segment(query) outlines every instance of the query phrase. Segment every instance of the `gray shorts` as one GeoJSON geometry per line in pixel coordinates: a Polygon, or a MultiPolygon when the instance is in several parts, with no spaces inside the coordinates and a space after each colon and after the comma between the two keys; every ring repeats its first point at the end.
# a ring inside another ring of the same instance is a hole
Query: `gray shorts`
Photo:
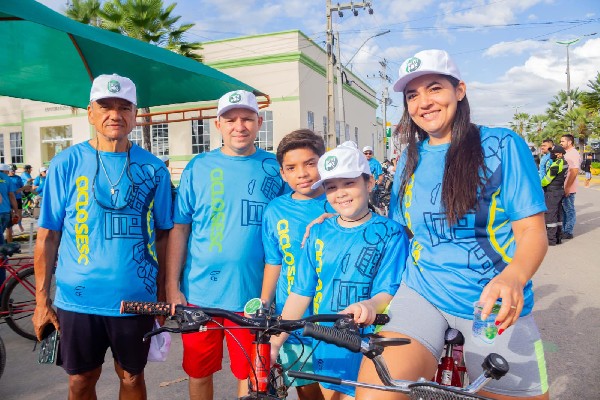
{"type": "Polygon", "coordinates": [[[444,332],[450,327],[460,330],[465,338],[464,355],[469,377],[471,382],[482,372],[481,365],[485,357],[492,352],[500,354],[508,361],[510,369],[507,375],[499,380],[493,380],[486,385],[484,390],[497,394],[520,397],[529,397],[544,394],[548,389],[548,384],[545,359],[540,335],[532,315],[522,317],[502,334],[496,337],[493,344],[486,344],[472,335],[472,320],[456,317],[439,310],[415,291],[402,284],[390,304],[389,313],[391,321],[382,329],[409,336],[423,345],[437,358],[442,356],[444,344],[444,332]]]}

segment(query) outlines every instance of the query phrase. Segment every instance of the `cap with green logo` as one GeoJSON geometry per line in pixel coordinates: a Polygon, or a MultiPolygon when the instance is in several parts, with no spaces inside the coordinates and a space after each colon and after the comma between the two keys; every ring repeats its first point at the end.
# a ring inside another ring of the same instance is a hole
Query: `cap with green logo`
{"type": "Polygon", "coordinates": [[[90,93],[90,103],[105,98],[118,98],[126,100],[135,105],[137,104],[136,89],[135,84],[128,78],[120,76],[116,74],[106,75],[108,74],[103,74],[94,79],[90,93]]]}
{"type": "Polygon", "coordinates": [[[457,66],[446,51],[433,49],[431,50],[425,50],[417,53],[413,56],[405,60],[401,65],[399,71],[399,78],[393,86],[393,90],[397,92],[403,92],[408,83],[417,77],[429,74],[438,74],[451,76],[461,81],[460,73],[457,66]]]}
{"type": "Polygon", "coordinates": [[[337,178],[355,178],[364,173],[371,174],[368,161],[363,153],[359,151],[358,146],[353,141],[346,141],[334,149],[330,150],[320,157],[318,164],[318,168],[321,179],[312,185],[312,189],[316,189],[322,185],[325,180],[337,178]]]}
{"type": "Polygon", "coordinates": [[[239,90],[237,91],[229,92],[225,94],[219,99],[217,113],[217,117],[219,117],[224,113],[232,109],[239,108],[247,109],[252,111],[256,113],[259,111],[258,104],[256,97],[253,93],[243,90],[239,90]]]}

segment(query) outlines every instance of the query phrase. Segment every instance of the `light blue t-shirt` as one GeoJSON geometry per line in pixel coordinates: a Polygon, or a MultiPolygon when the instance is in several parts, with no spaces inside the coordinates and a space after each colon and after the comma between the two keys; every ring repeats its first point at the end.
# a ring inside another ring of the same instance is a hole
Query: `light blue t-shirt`
{"type": "Polygon", "coordinates": [[[22,178],[23,186],[29,184],[29,180],[33,179],[32,178],[30,173],[24,172],[20,175],[21,180],[22,178]]]}
{"type": "MultiPolygon", "coordinates": [[[[510,263],[515,252],[515,240],[512,230],[511,222],[546,211],[544,197],[531,152],[524,140],[509,129],[480,127],[481,138],[488,181],[476,207],[451,228],[447,225],[445,214],[441,208],[441,190],[446,154],[449,144],[432,146],[426,141],[419,144],[419,163],[401,204],[398,203],[398,192],[406,159],[403,153],[394,181],[390,206],[390,216],[409,228],[414,234],[410,244],[410,256],[407,260],[403,282],[423,296],[439,309],[452,315],[468,319],[472,318],[474,302],[478,300],[485,285],[510,263]]],[[[525,286],[523,316],[530,313],[534,302],[531,281],[525,286]]]]}
{"type": "Polygon", "coordinates": [[[381,165],[375,158],[372,158],[368,160],[370,170],[372,175],[373,175],[376,181],[378,178],[383,172],[381,165]]]}
{"type": "Polygon", "coordinates": [[[56,273],[57,290],[54,305],[68,311],[108,316],[120,316],[120,300],[156,301],[156,280],[158,267],[155,243],[156,235],[155,229],[167,230],[172,228],[170,176],[163,162],[153,155],[135,145],[131,146],[129,168],[127,164],[127,153],[99,152],[99,159],[96,151],[87,141],[68,148],[54,157],[49,168],[38,226],[62,233],[56,273]],[[106,172],[115,186],[112,195],[106,172]]]}
{"type": "MultiPolygon", "coordinates": [[[[14,193],[16,189],[14,184],[10,177],[2,172],[0,172],[0,195],[2,199],[0,206],[0,214],[6,213],[10,213],[12,207],[10,202],[9,193],[12,192],[14,193]]],[[[4,234],[1,231],[0,234],[4,234]]]]}
{"type": "MultiPolygon", "coordinates": [[[[298,262],[303,255],[301,244],[307,225],[322,214],[335,212],[328,203],[324,194],[315,199],[297,200],[292,198],[292,193],[286,193],[272,201],[266,209],[264,216],[262,228],[262,238],[265,251],[265,264],[281,265],[281,270],[275,293],[276,314],[280,314],[292,288],[296,274],[298,262]]],[[[298,343],[298,339],[292,335],[288,339],[288,343],[298,343]]],[[[312,339],[300,336],[300,340],[304,343],[311,343],[312,339]]],[[[311,310],[307,310],[304,316],[312,314],[311,310]]]]}
{"type": "MultiPolygon", "coordinates": [[[[351,228],[344,228],[339,225],[336,218],[330,218],[322,224],[313,226],[304,249],[304,256],[298,263],[298,271],[292,291],[302,296],[313,297],[313,314],[323,314],[338,313],[351,304],[371,298],[379,293],[395,294],[399,286],[407,254],[408,243],[403,227],[391,220],[373,213],[371,219],[359,226],[351,228]]],[[[315,349],[313,356],[314,373],[355,380],[358,375],[362,354],[349,351],[330,344],[322,343],[315,349]]],[[[354,388],[343,386],[323,384],[327,388],[349,394],[354,396],[354,388]]],[[[369,327],[364,333],[372,331],[369,327]]]]}
{"type": "Polygon", "coordinates": [[[549,152],[545,154],[540,158],[539,171],[540,180],[544,178],[547,172],[547,164],[551,159],[551,153],[549,152]]]}
{"type": "Polygon", "coordinates": [[[261,226],[265,209],[269,202],[283,192],[284,185],[279,173],[279,165],[272,154],[260,149],[250,156],[227,156],[217,149],[210,152],[199,154],[190,161],[182,174],[175,204],[174,222],[180,224],[192,224],[181,286],[182,291],[190,303],[206,307],[216,307],[237,312],[242,311],[245,304],[249,299],[260,296],[264,269],[264,253],[262,241],[261,226]]]}
{"type": "Polygon", "coordinates": [[[33,186],[38,186],[35,190],[36,193],[41,196],[44,196],[44,187],[46,182],[47,176],[43,177],[40,175],[34,179],[33,186]]]}

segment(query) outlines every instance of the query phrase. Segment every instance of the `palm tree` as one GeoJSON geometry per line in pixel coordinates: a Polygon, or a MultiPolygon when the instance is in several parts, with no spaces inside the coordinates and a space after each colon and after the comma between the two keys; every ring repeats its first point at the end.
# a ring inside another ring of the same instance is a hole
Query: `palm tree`
{"type": "Polygon", "coordinates": [[[597,73],[595,80],[588,81],[588,86],[591,90],[591,92],[586,92],[582,93],[582,105],[591,111],[598,113],[600,109],[600,73],[597,73]]]}
{"type": "Polygon", "coordinates": [[[99,0],[74,0],[68,7],[66,11],[66,15],[70,18],[88,25],[91,25],[99,27],[101,24],[101,20],[98,13],[100,9],[101,5],[99,0]]]}
{"type": "MultiPolygon", "coordinates": [[[[181,17],[171,15],[177,3],[172,3],[164,9],[162,0],[114,0],[107,2],[101,7],[95,7],[99,0],[74,0],[67,10],[67,16],[89,25],[91,21],[99,21],[99,27],[171,50],[201,63],[203,57],[197,52],[202,49],[200,42],[188,42],[184,40],[185,33],[195,24],[176,25],[181,17]]],[[[151,143],[150,126],[146,124],[143,128],[143,145],[146,150],[151,151],[151,143]]],[[[142,108],[142,113],[146,114],[150,113],[150,108],[142,108]]]]}
{"type": "Polygon", "coordinates": [[[528,135],[530,128],[529,119],[530,121],[530,115],[526,113],[514,113],[513,120],[510,124],[510,128],[517,133],[527,141],[528,141],[528,135]]]}
{"type": "Polygon", "coordinates": [[[531,130],[529,140],[534,143],[538,146],[540,146],[542,142],[545,138],[543,135],[544,128],[548,121],[548,116],[541,114],[532,115],[529,120],[529,125],[531,126],[531,130]]]}

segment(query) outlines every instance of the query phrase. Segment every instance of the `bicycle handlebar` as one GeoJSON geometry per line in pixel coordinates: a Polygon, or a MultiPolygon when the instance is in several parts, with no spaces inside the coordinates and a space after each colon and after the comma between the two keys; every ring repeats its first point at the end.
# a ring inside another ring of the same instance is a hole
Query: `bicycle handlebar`
{"type": "MultiPolygon", "coordinates": [[[[165,331],[177,333],[197,332],[213,317],[220,317],[225,318],[241,326],[254,330],[285,332],[290,333],[303,327],[303,335],[315,338],[322,341],[342,347],[354,352],[361,352],[361,337],[354,331],[356,326],[352,320],[352,314],[321,314],[309,316],[298,320],[284,320],[277,316],[260,314],[253,318],[248,318],[233,312],[221,309],[178,305],[173,305],[169,303],[158,302],[121,301],[121,314],[133,314],[171,316],[162,327],[146,334],[145,339],[161,332],[165,331]],[[335,322],[335,328],[315,324],[318,322],[335,322]]],[[[373,325],[381,325],[389,322],[389,316],[382,314],[377,314],[373,325]]]]}

